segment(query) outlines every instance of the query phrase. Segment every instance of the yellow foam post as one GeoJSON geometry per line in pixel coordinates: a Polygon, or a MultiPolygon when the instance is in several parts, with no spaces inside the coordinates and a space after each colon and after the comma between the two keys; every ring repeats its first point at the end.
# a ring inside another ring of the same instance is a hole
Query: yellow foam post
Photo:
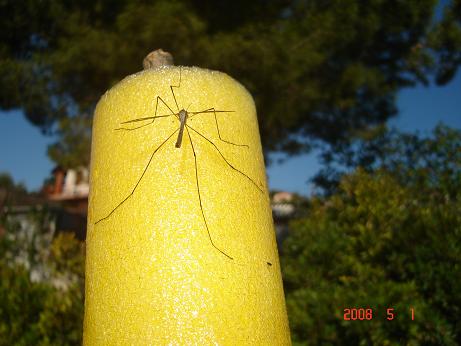
{"type": "Polygon", "coordinates": [[[192,67],[163,66],[146,70],[126,78],[103,95],[97,106],[93,126],[91,181],[88,221],[84,334],[84,345],[290,345],[290,339],[280,270],[254,102],[244,87],[224,73],[192,67]],[[176,147],[179,125],[179,110],[187,110],[187,118],[181,145],[176,147]]]}

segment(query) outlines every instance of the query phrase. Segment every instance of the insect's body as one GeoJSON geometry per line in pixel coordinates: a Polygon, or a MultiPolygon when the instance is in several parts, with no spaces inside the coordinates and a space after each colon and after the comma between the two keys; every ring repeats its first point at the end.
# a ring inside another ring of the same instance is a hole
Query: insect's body
{"type": "Polygon", "coordinates": [[[180,122],[180,126],[177,141],[175,145],[176,148],[180,148],[181,146],[183,134],[187,119],[188,115],[187,111],[183,109],[180,111],[179,111],[178,115],[180,122]]]}

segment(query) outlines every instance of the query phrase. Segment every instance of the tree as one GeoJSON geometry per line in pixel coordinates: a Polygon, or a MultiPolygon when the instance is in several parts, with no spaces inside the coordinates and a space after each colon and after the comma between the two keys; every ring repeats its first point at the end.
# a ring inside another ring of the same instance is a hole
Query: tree
{"type": "Polygon", "coordinates": [[[459,27],[461,22],[461,0],[454,0],[451,5],[445,11],[445,15],[443,19],[436,27],[430,38],[430,44],[437,53],[438,59],[437,64],[438,66],[436,76],[436,80],[438,84],[444,84],[454,76],[461,61],[461,31],[459,27]]]}
{"type": "Polygon", "coordinates": [[[284,244],[281,261],[291,329],[295,345],[371,344],[376,345],[459,345],[461,341],[461,329],[458,322],[461,311],[461,261],[461,219],[459,211],[461,207],[461,170],[460,131],[441,127],[435,130],[435,138],[414,140],[418,136],[402,135],[395,145],[383,149],[397,148],[399,153],[389,152],[390,160],[368,172],[361,167],[345,175],[335,193],[327,197],[313,198],[306,218],[296,221],[292,226],[292,232],[284,244]],[[344,308],[372,308],[372,320],[344,320],[344,308]],[[387,320],[389,308],[395,319],[387,320]],[[412,321],[411,307],[415,315],[412,321]],[[404,156],[396,161],[401,152],[404,156]]]}
{"type": "Polygon", "coordinates": [[[0,188],[1,190],[5,190],[12,191],[20,193],[27,193],[26,187],[25,187],[23,183],[15,183],[13,179],[9,174],[4,172],[0,172],[0,188]]]}
{"type": "Polygon", "coordinates": [[[446,193],[451,196],[461,189],[461,185],[452,185],[457,183],[453,178],[457,176],[461,169],[461,131],[440,124],[433,129],[431,136],[425,137],[418,134],[403,133],[395,129],[389,129],[382,127],[361,137],[349,141],[348,145],[341,148],[333,147],[326,150],[322,156],[323,167],[313,179],[317,186],[323,188],[327,195],[336,191],[341,177],[359,167],[367,172],[372,173],[378,169],[383,168],[390,172],[402,185],[413,184],[421,180],[429,184],[436,185],[446,193]]]}
{"type": "Polygon", "coordinates": [[[58,162],[63,167],[75,168],[81,166],[89,166],[90,162],[91,129],[91,119],[86,117],[66,117],[60,119],[58,122],[58,129],[57,131],[60,137],[60,141],[49,146],[48,149],[48,155],[54,162],[58,162]]]}
{"type": "MultiPolygon", "coordinates": [[[[402,88],[420,82],[427,83],[431,74],[436,74],[438,82],[445,83],[453,77],[459,64],[460,36],[459,0],[454,0],[439,23],[432,22],[436,0],[389,1],[375,0],[364,3],[358,0],[306,1],[199,1],[193,0],[159,1],[39,1],[19,2],[7,0],[0,4],[1,22],[0,39],[0,105],[3,109],[22,108],[30,121],[47,132],[53,131],[57,120],[69,118],[71,124],[77,116],[90,120],[95,104],[102,93],[123,77],[139,70],[140,59],[152,49],[161,47],[173,53],[178,64],[202,66],[227,72],[245,85],[256,99],[263,145],[266,152],[281,150],[289,154],[307,151],[318,141],[335,144],[343,143],[361,131],[367,130],[383,123],[396,113],[395,94],[402,88]]],[[[53,159],[64,165],[75,162],[71,147],[63,145],[66,150],[54,152],[53,159]]],[[[60,129],[62,135],[71,128],[60,129]]]]}
{"type": "Polygon", "coordinates": [[[8,173],[0,172],[0,217],[3,213],[4,207],[7,207],[13,203],[27,199],[30,195],[27,190],[23,183],[15,183],[12,177],[8,173]]]}

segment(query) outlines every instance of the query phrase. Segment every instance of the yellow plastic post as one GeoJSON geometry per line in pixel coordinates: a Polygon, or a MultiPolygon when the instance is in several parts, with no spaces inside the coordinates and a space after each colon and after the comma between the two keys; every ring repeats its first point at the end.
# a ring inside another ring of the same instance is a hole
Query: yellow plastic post
{"type": "Polygon", "coordinates": [[[103,95],[96,108],[93,127],[91,178],[88,221],[84,333],[84,345],[290,345],[290,339],[281,276],[254,102],[245,88],[226,74],[194,67],[163,66],[149,69],[127,77],[103,95]],[[180,147],[176,147],[180,125],[179,114],[182,109],[188,113],[180,147]]]}

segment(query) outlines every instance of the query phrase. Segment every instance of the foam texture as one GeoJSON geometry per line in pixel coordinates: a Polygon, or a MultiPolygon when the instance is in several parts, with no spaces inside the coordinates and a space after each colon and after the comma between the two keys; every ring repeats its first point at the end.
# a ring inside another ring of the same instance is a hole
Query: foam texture
{"type": "Polygon", "coordinates": [[[126,78],[103,95],[96,108],[93,127],[91,178],[88,221],[84,334],[84,345],[290,345],[290,339],[280,269],[254,101],[244,87],[224,73],[189,67],[164,67],[141,72],[126,78]],[[185,130],[181,147],[176,149],[177,132],[153,155],[154,151],[179,127],[178,112],[178,108],[190,112],[186,123],[209,140],[190,130],[185,130]],[[114,130],[121,127],[130,128],[147,124],[150,120],[121,124],[126,121],[155,115],[157,95],[169,106],[159,101],[156,115],[169,115],[158,119],[151,124],[132,131],[114,130]],[[218,112],[217,117],[221,137],[225,140],[249,147],[232,145],[219,139],[214,113],[190,114],[212,108],[233,112],[218,112]],[[202,213],[202,208],[214,244],[233,259],[228,258],[211,245],[202,213]],[[198,187],[191,141],[196,152],[198,187]],[[181,77],[180,87],[173,87],[176,103],[169,86],[178,84],[181,77]],[[143,177],[139,180],[152,155],[152,160],[143,177]],[[113,211],[133,190],[139,183],[131,196],[113,211]],[[199,192],[203,204],[200,208],[199,192]],[[261,187],[261,192],[251,180],[261,187]]]}

